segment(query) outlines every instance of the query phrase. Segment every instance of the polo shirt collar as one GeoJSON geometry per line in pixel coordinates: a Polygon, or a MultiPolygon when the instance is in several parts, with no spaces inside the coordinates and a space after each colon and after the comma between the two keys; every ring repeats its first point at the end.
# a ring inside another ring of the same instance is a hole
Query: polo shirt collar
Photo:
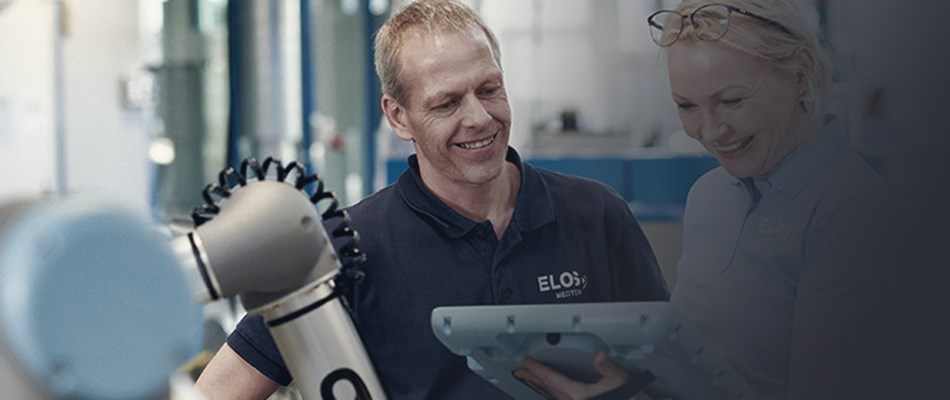
{"type": "MultiPolygon", "coordinates": [[[[831,117],[820,132],[793,151],[768,172],[754,179],[756,189],[761,190],[765,187],[770,187],[787,196],[794,196],[806,187],[814,178],[822,173],[829,160],[846,147],[845,133],[842,124],[838,119],[831,117]]],[[[735,179],[735,185],[741,185],[741,180],[735,179]]]]}
{"type": "MultiPolygon", "coordinates": [[[[424,185],[420,174],[417,156],[413,154],[408,157],[409,168],[397,179],[395,186],[406,205],[417,213],[430,220],[440,229],[451,237],[458,238],[467,234],[484,221],[473,221],[458,213],[438,198],[424,185]]],[[[536,229],[554,220],[554,209],[551,197],[538,172],[534,167],[523,163],[519,153],[509,146],[505,160],[515,165],[520,171],[520,188],[511,224],[523,232],[536,229]]]]}

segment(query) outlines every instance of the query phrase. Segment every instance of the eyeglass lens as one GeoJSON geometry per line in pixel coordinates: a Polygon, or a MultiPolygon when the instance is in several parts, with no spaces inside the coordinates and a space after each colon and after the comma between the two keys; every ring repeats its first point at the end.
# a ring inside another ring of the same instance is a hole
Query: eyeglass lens
{"type": "Polygon", "coordinates": [[[700,39],[710,41],[718,40],[724,36],[728,30],[730,21],[730,10],[723,5],[711,4],[698,8],[691,14],[690,19],[700,39]]]}
{"type": "Polygon", "coordinates": [[[656,44],[663,47],[671,45],[677,40],[679,35],[682,30],[682,24],[686,17],[674,11],[664,10],[653,14],[649,21],[652,38],[656,44]]]}
{"type": "Polygon", "coordinates": [[[720,39],[728,32],[731,11],[725,6],[720,4],[707,4],[693,11],[688,17],[671,10],[663,10],[652,15],[649,20],[652,38],[656,44],[662,47],[670,46],[678,40],[683,28],[684,20],[689,19],[699,38],[703,40],[712,41],[720,39]]]}

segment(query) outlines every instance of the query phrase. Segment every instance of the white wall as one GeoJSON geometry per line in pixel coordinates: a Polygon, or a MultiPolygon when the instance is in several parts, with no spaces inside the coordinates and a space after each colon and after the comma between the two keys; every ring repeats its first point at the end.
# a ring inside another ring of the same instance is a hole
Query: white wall
{"type": "Polygon", "coordinates": [[[140,41],[138,1],[89,0],[66,1],[66,30],[63,43],[67,178],[67,187],[70,192],[105,194],[135,209],[145,211],[149,208],[150,164],[147,154],[149,141],[144,110],[127,110],[122,106],[120,82],[123,76],[142,63],[144,53],[140,41]]]}
{"type": "Polygon", "coordinates": [[[667,135],[680,128],[668,90],[667,75],[659,49],[651,41],[645,19],[655,8],[655,2],[616,0],[589,0],[583,1],[537,0],[524,1],[482,0],[479,4],[482,15],[499,38],[507,85],[514,114],[512,144],[529,144],[532,125],[557,119],[559,112],[565,109],[577,109],[581,131],[597,134],[611,133],[629,136],[628,147],[639,147],[654,133],[667,135]]]}
{"type": "Polygon", "coordinates": [[[51,1],[17,1],[0,10],[0,87],[0,202],[14,197],[35,196],[45,192],[54,192],[56,188],[54,134],[54,91],[53,80],[54,8],[51,1]]]}
{"type": "MultiPolygon", "coordinates": [[[[145,127],[145,113],[141,110],[128,110],[122,106],[120,80],[131,68],[141,64],[138,3],[134,1],[74,0],[62,2],[62,55],[64,154],[65,187],[67,194],[81,193],[107,196],[132,209],[147,212],[149,208],[150,167],[147,155],[149,139],[145,127]]],[[[13,2],[0,12],[0,117],[0,202],[13,197],[32,196],[57,191],[56,147],[55,55],[57,28],[55,24],[56,1],[52,0],[22,0],[13,2]]]]}

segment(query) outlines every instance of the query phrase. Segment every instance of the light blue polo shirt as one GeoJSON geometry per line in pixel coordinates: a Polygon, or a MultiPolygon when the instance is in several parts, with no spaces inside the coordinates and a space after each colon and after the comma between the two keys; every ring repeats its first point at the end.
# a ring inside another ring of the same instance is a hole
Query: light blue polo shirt
{"type": "Polygon", "coordinates": [[[857,154],[847,148],[845,135],[839,122],[831,121],[822,131],[791,153],[766,174],[752,179],[736,179],[719,166],[700,178],[689,193],[684,219],[684,249],[678,266],[677,281],[671,300],[763,397],[788,397],[789,365],[794,331],[808,330],[827,337],[835,343],[854,343],[867,325],[866,301],[875,294],[881,264],[878,251],[884,249],[881,219],[884,208],[884,182],[857,154]]]}

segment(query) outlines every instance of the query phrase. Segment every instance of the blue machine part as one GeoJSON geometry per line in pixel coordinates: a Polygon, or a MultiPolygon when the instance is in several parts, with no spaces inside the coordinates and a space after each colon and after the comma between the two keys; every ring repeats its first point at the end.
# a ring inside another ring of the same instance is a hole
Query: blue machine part
{"type": "Polygon", "coordinates": [[[590,158],[576,157],[561,157],[559,158],[543,158],[527,159],[526,161],[537,167],[597,180],[611,187],[621,196],[628,200],[629,182],[627,175],[626,165],[629,161],[623,158],[615,157],[594,157],[590,158]]]}
{"type": "Polygon", "coordinates": [[[629,159],[625,165],[625,176],[628,183],[624,196],[630,204],[635,215],[642,221],[678,221],[682,219],[688,194],[691,187],[702,175],[719,165],[716,159],[707,155],[674,155],[676,156],[629,159]]]}
{"type": "Polygon", "coordinates": [[[165,238],[140,219],[97,202],[74,199],[38,203],[11,217],[0,229],[0,345],[5,345],[32,379],[56,398],[99,399],[155,398],[167,392],[169,375],[197,349],[200,338],[201,310],[192,301],[187,282],[165,238]]]}
{"type": "MultiPolygon", "coordinates": [[[[630,204],[633,212],[641,222],[652,221],[678,221],[682,219],[688,192],[691,187],[700,176],[719,165],[717,160],[711,156],[703,154],[665,154],[659,155],[647,155],[592,157],[528,158],[524,160],[537,167],[597,180],[611,187],[630,204]]],[[[407,167],[406,159],[391,159],[386,162],[388,183],[393,183],[407,167]]]]}

